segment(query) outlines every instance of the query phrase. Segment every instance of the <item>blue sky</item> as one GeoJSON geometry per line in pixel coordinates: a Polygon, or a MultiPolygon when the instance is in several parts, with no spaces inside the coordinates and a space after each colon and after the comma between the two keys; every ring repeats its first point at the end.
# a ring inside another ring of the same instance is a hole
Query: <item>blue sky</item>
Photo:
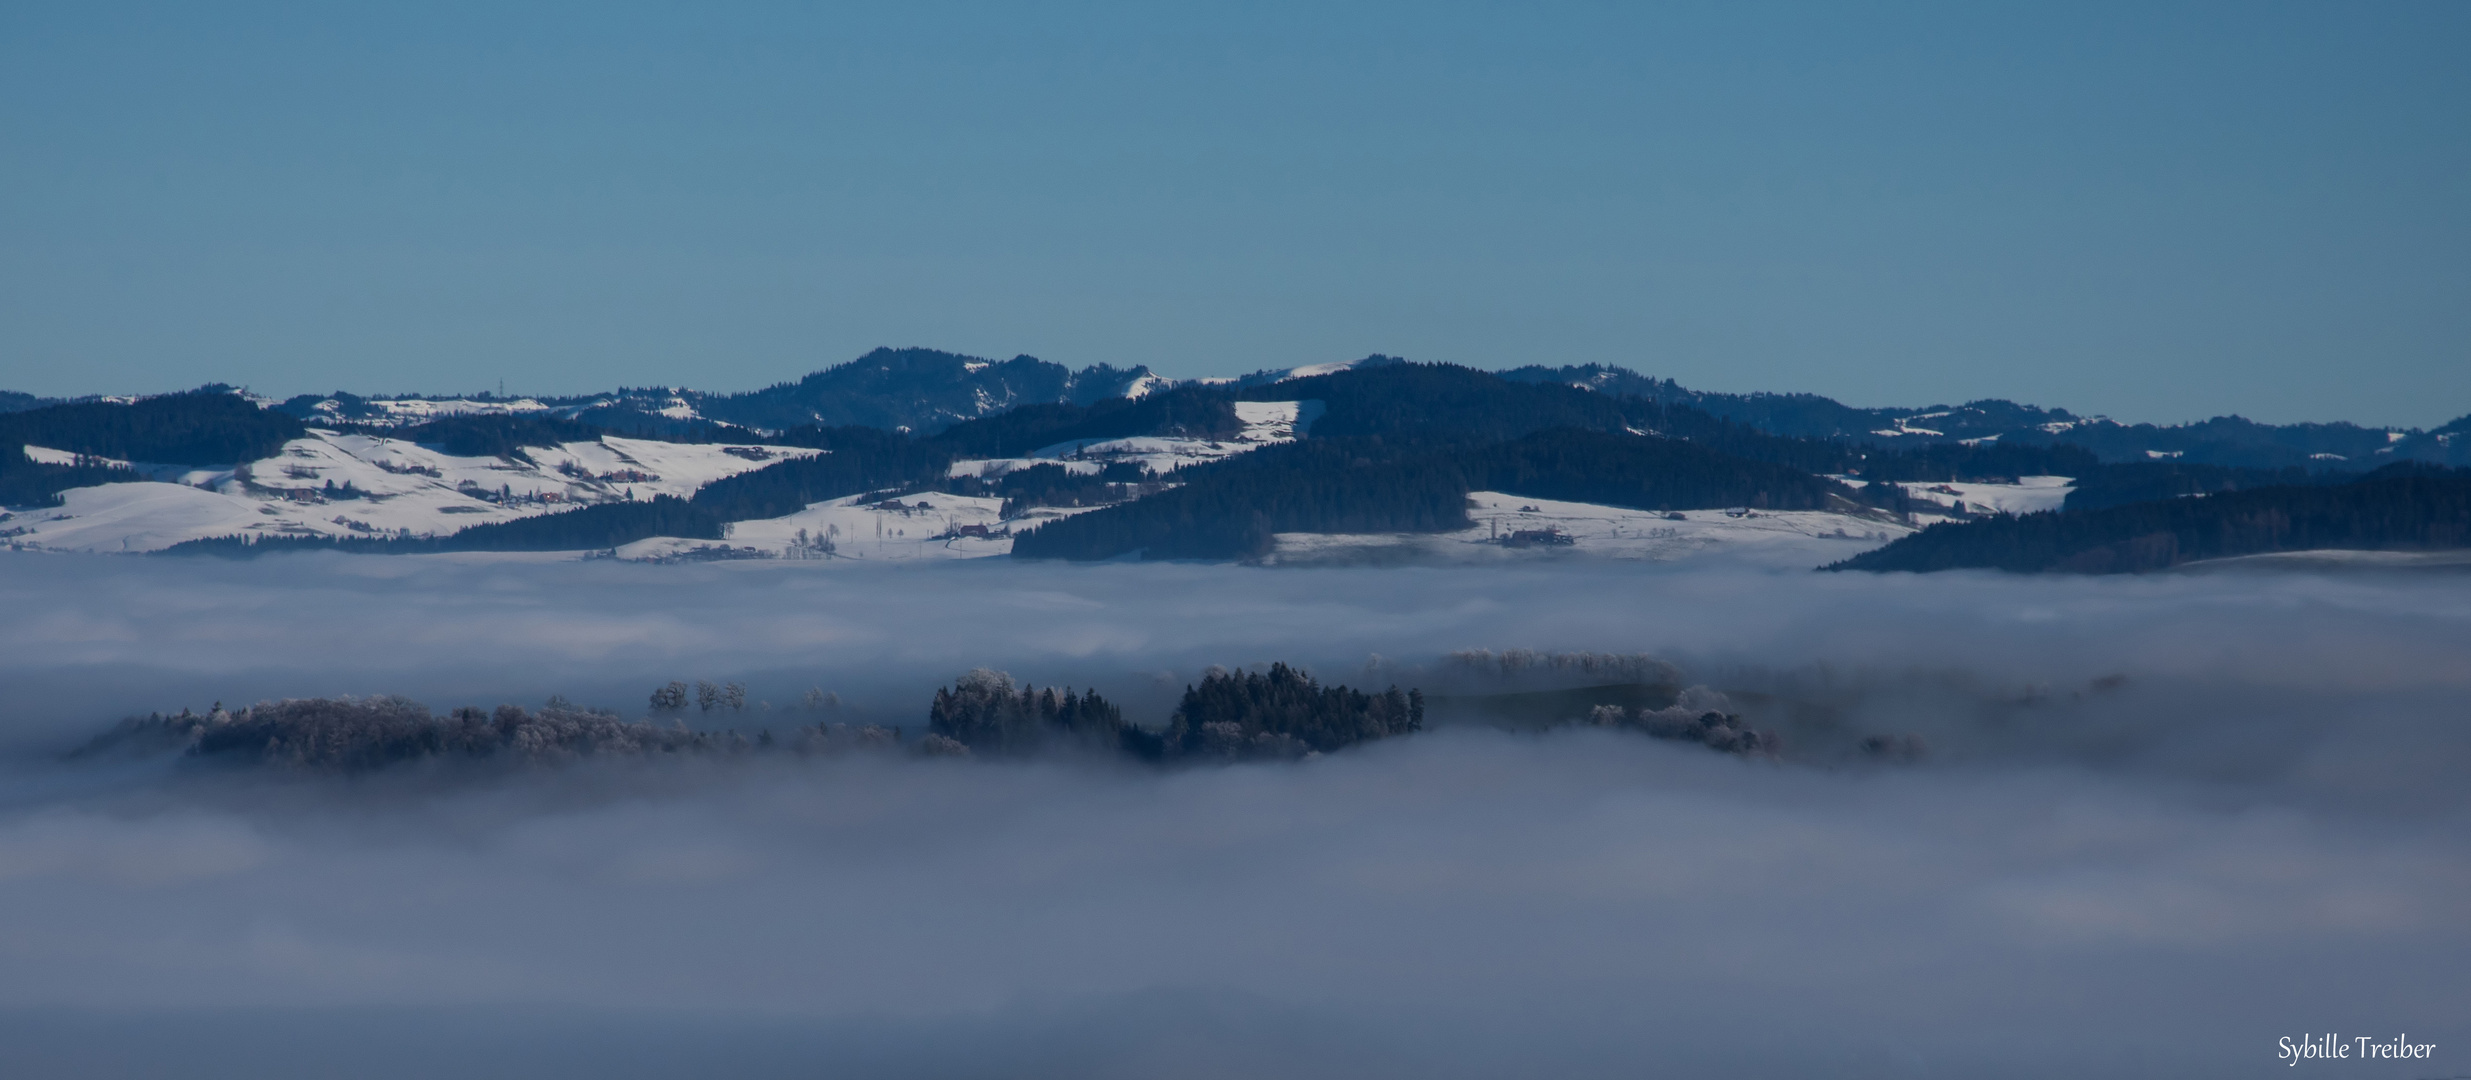
{"type": "Polygon", "coordinates": [[[0,23],[0,387],[55,394],[165,390],[220,379],[276,394],[311,390],[575,392],[628,384],[760,387],[890,343],[1207,375],[1383,353],[1472,364],[1615,362],[1712,390],[1814,390],[1858,404],[1919,404],[1997,396],[2162,423],[2220,415],[2434,425],[2471,409],[2471,11],[2459,5],[1294,5],[595,5],[7,6],[0,23]]]}

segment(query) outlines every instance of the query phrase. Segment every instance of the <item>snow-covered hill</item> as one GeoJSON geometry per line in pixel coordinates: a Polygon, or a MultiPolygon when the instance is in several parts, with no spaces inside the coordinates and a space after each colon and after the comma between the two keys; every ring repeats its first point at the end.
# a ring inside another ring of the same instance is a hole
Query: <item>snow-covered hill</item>
{"type": "Polygon", "coordinates": [[[625,560],[667,562],[770,559],[866,562],[925,561],[1009,556],[1015,534],[1059,517],[1086,512],[1089,508],[1035,508],[1011,520],[1002,518],[1002,499],[931,492],[872,501],[866,495],[816,503],[793,515],[731,523],[726,540],[718,542],[667,537],[651,538],[618,548],[614,556],[625,560]]]}
{"type": "MultiPolygon", "coordinates": [[[[1001,516],[1003,499],[925,492],[881,501],[855,496],[814,504],[793,515],[732,523],[725,543],[660,536],[618,548],[619,558],[658,561],[694,561],[739,558],[824,559],[878,561],[971,558],[1010,554],[1013,536],[1055,518],[1085,512],[1092,508],[1034,508],[1008,521],[1001,516]]],[[[1237,402],[1234,407],[1245,427],[1234,437],[1216,440],[1158,436],[1079,440],[1044,447],[1023,458],[963,459],[951,464],[948,476],[994,478],[1035,465],[1058,465],[1078,475],[1096,475],[1112,464],[1132,461],[1154,474],[1295,440],[1317,411],[1318,402],[1237,402]]]]}
{"type": "Polygon", "coordinates": [[[1387,563],[1489,564],[1542,559],[1594,558],[1665,561],[1719,553],[1779,567],[1808,568],[1873,549],[1916,531],[1883,515],[1806,511],[1699,510],[1663,513],[1517,496],[1496,492],[1471,493],[1469,514],[1478,523],[1470,529],[1440,534],[1279,534],[1269,563],[1288,565],[1387,563]]]}
{"type": "Polygon", "coordinates": [[[2061,476],[2024,476],[2014,483],[1958,482],[1910,482],[1899,485],[1917,502],[1944,508],[1945,513],[1935,514],[1916,508],[1914,515],[1918,524],[1924,525],[1959,518],[1958,503],[1966,514],[1995,513],[2021,514],[2060,509],[2074,486],[2073,478],[2061,476]]]}
{"type": "Polygon", "coordinates": [[[1217,460],[1270,445],[1292,441],[1309,429],[1320,408],[1320,402],[1235,402],[1233,407],[1244,428],[1235,436],[1224,439],[1201,439],[1165,436],[1144,436],[1075,440],[1041,448],[1022,458],[962,459],[951,464],[948,476],[996,478],[1017,470],[1043,464],[1058,464],[1079,475],[1095,475],[1114,462],[1135,462],[1151,473],[1164,473],[1183,466],[1217,460]]]}
{"type": "MultiPolygon", "coordinates": [[[[1444,534],[1279,534],[1268,564],[1297,566],[1391,562],[1482,565],[1545,559],[1603,559],[1668,561],[1712,554],[1728,555],[1767,565],[1807,569],[1866,551],[1917,531],[1877,514],[1733,510],[1668,513],[1478,492],[1469,497],[1475,528],[1444,534]]],[[[863,496],[834,500],[785,517],[734,523],[725,542],[654,538],[617,549],[618,558],[646,561],[769,559],[875,562],[968,559],[1010,554],[1013,537],[1050,519],[1090,511],[1042,508],[1008,522],[1000,517],[1001,500],[935,493],[868,503],[863,496]]]]}
{"type": "MultiPolygon", "coordinates": [[[[62,494],[63,505],[0,517],[0,541],[21,549],[142,553],[201,538],[235,535],[318,537],[448,534],[470,526],[553,513],[602,502],[688,495],[709,482],[788,458],[815,455],[813,449],[760,445],[684,444],[614,437],[525,450],[523,458],[460,457],[398,439],[314,430],[270,458],[222,468],[136,465],[152,480],[73,489],[62,494]]],[[[70,456],[30,447],[29,455],[70,456]]]]}

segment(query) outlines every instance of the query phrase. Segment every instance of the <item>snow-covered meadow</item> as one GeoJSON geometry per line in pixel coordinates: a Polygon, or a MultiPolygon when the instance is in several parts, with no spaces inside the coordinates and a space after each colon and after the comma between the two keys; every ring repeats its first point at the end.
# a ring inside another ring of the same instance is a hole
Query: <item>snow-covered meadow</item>
{"type": "MultiPolygon", "coordinates": [[[[613,437],[526,449],[522,457],[466,457],[406,440],[315,430],[290,442],[274,457],[224,468],[137,466],[150,480],[70,489],[59,507],[0,512],[0,544],[39,551],[133,553],[156,551],[190,540],[227,536],[352,537],[448,534],[467,527],[559,512],[600,502],[689,495],[710,482],[789,458],[815,455],[813,449],[760,445],[691,444],[613,437]]],[[[75,459],[75,455],[29,446],[35,460],[75,459]]]]}

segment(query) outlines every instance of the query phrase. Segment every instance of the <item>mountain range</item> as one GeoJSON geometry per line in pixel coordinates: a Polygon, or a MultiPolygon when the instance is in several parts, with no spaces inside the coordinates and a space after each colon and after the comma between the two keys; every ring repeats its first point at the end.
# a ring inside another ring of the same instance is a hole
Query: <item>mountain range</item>
{"type": "Polygon", "coordinates": [[[274,402],[220,386],[146,398],[57,402],[10,394],[0,427],[0,540],[24,550],[261,552],[315,545],[371,551],[597,550],[624,558],[823,557],[1237,558],[1273,562],[1361,556],[1368,542],[1401,558],[1454,560],[1570,548],[1654,560],[1745,541],[1855,569],[2157,567],[2335,536],[2356,545],[2453,546],[2470,416],[2430,432],[2325,424],[2264,425],[2233,417],[2177,426],[2132,425],[1998,400],[1914,409],[1858,409],[1813,394],[1710,394],[1602,364],[1490,372],[1383,356],[1194,381],[1099,365],[1076,371],[1024,355],[1002,362],[925,349],[884,349],[797,380],[738,395],[644,387],[562,398],[307,395],[274,402]],[[2145,555],[2076,557],[2084,545],[2145,555]]]}
{"type": "MultiPolygon", "coordinates": [[[[273,409],[304,420],[384,426],[419,423],[443,415],[471,413],[542,413],[652,437],[688,436],[701,421],[767,432],[803,426],[862,426],[924,435],[1029,404],[1089,404],[1114,398],[1134,398],[1177,386],[1251,387],[1403,360],[1387,357],[1259,371],[1234,378],[1178,380],[1157,375],[1144,365],[1125,370],[1102,364],[1076,370],[1026,355],[1001,361],[924,348],[879,348],[851,361],[755,391],[721,394],[681,387],[631,388],[563,397],[376,395],[340,391],[268,403],[273,409]]],[[[1992,399],[1949,405],[1861,408],[1806,393],[1722,393],[1698,391],[1618,366],[1593,364],[1556,367],[1529,365],[1497,373],[1508,382],[1572,386],[1605,395],[1684,406],[1771,434],[1885,446],[1994,441],[2018,444],[2083,446],[2105,462],[2164,461],[2249,468],[2368,469],[2397,459],[2471,465],[2471,414],[2432,430],[2368,427],[2342,422],[2272,425],[2229,415],[2180,425],[2123,424],[2098,416],[1992,399]]],[[[22,411],[61,401],[0,390],[0,412],[22,411]]]]}

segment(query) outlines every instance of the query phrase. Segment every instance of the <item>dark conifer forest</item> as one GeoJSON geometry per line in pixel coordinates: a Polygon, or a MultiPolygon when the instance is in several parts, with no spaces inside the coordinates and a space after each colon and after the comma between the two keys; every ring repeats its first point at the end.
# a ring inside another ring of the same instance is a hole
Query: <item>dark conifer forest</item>
{"type": "MultiPolygon", "coordinates": [[[[1233,673],[1216,668],[1186,691],[1177,712],[1160,728],[1134,724],[1097,691],[1018,686],[1007,673],[978,668],[936,691],[927,711],[925,737],[905,744],[900,726],[850,728],[827,719],[797,723],[781,735],[760,727],[751,739],[735,729],[694,729],[673,721],[689,704],[686,683],[670,683],[651,694],[652,717],[629,721],[612,709],[579,707],[556,697],[538,711],[504,703],[491,710],[463,706],[442,717],[402,697],[289,699],[228,711],[158,713],[126,720],[67,754],[72,759],[176,753],[197,761],[357,774],[410,763],[492,760],[518,764],[552,763],[590,757],[759,752],[831,753],[852,749],[903,750],[928,756],[1006,758],[1090,753],[1149,763],[1292,759],[1423,730],[1423,695],[1393,687],[1376,695],[1322,684],[1300,670],[1276,663],[1265,672],[1233,673]]],[[[742,686],[701,683],[694,696],[701,713],[738,722],[752,719],[742,686]]]]}
{"type": "Polygon", "coordinates": [[[2390,466],[2357,481],[2333,485],[2277,486],[2231,491],[2199,498],[2173,498],[2086,510],[2075,509],[1938,524],[1881,548],[1831,565],[1836,570],[1907,571],[1984,568],[2024,572],[2132,573],[2164,569],[2196,560],[2311,549],[2425,550],[2471,546],[2471,471],[2414,464],[2390,466]]]}
{"type": "Polygon", "coordinates": [[[292,417],[262,408],[223,387],[210,386],[191,392],[146,398],[131,402],[85,402],[53,405],[0,415],[0,446],[32,445],[76,453],[135,462],[190,465],[229,465],[272,456],[288,441],[306,433],[304,424],[292,417]]]}
{"type": "Polygon", "coordinates": [[[0,506],[37,507],[59,505],[61,492],[77,487],[134,481],[140,478],[138,473],[126,468],[83,459],[74,464],[65,465],[36,462],[27,456],[20,444],[0,445],[0,506]]]}
{"type": "Polygon", "coordinates": [[[1266,672],[1211,671],[1198,685],[1189,686],[1164,735],[1165,751],[1171,755],[1204,758],[1291,758],[1423,730],[1424,703],[1421,691],[1391,688],[1374,695],[1339,686],[1323,686],[1308,674],[1278,662],[1266,672]]]}
{"type": "Polygon", "coordinates": [[[929,735],[928,751],[1018,757],[1069,747],[1087,750],[1129,753],[1139,758],[1156,758],[1157,736],[1125,724],[1121,710],[1092,690],[1085,693],[1055,688],[1015,687],[1010,675],[980,668],[958,679],[952,687],[938,689],[929,710],[929,735]]]}

